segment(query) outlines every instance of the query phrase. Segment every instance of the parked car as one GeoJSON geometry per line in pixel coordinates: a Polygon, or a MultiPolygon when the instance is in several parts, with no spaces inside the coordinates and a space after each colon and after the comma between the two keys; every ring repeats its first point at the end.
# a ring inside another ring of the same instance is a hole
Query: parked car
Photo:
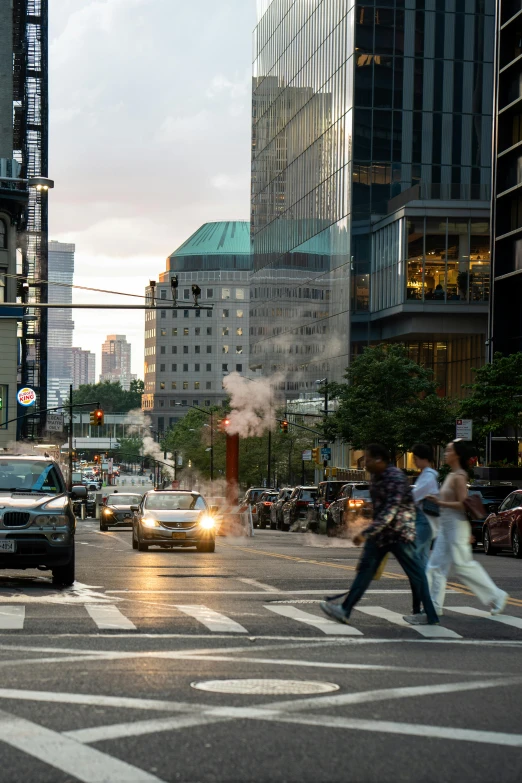
{"type": "Polygon", "coordinates": [[[511,550],[515,558],[522,558],[522,488],[510,493],[503,501],[498,508],[487,517],[483,529],[483,542],[486,555],[494,555],[502,549],[511,550]]]}
{"type": "Polygon", "coordinates": [[[0,463],[0,569],[35,569],[52,571],[53,583],[63,585],[72,585],[75,579],[75,518],[71,501],[86,498],[87,490],[82,486],[73,486],[72,492],[68,493],[59,465],[51,458],[31,456],[13,456],[1,455],[0,463]]]}
{"type": "Polygon", "coordinates": [[[166,548],[195,546],[198,552],[215,552],[216,522],[215,516],[217,509],[208,505],[202,495],[195,491],[173,490],[152,490],[145,493],[140,504],[132,507],[134,513],[132,535],[132,547],[140,551],[146,551],[154,545],[166,548]]]}
{"type": "Polygon", "coordinates": [[[290,530],[294,525],[296,531],[307,529],[308,525],[308,509],[310,504],[315,502],[317,495],[317,487],[313,486],[299,486],[294,489],[290,498],[283,506],[283,530],[290,530]]]}
{"type": "Polygon", "coordinates": [[[338,496],[343,487],[346,483],[345,481],[331,480],[319,482],[318,487],[317,496],[312,506],[310,505],[308,513],[308,525],[311,530],[315,532],[321,531],[326,533],[326,526],[325,522],[326,518],[325,513],[328,509],[330,505],[338,496]]]}
{"type": "Polygon", "coordinates": [[[123,493],[116,492],[110,495],[104,500],[103,505],[100,511],[100,531],[105,532],[111,527],[128,526],[132,526],[133,522],[133,514],[132,507],[138,505],[141,501],[141,494],[123,493]]]}
{"type": "Polygon", "coordinates": [[[287,487],[279,490],[278,496],[272,504],[270,510],[270,525],[271,529],[283,530],[284,523],[283,514],[283,506],[288,501],[291,496],[293,491],[293,487],[287,487]]]}
{"type": "Polygon", "coordinates": [[[278,496],[277,490],[269,490],[262,493],[256,505],[256,525],[264,530],[267,526],[267,522],[270,526],[270,514],[271,506],[278,496]]]}
{"type": "Polygon", "coordinates": [[[327,513],[327,535],[336,535],[340,533],[344,530],[348,530],[351,524],[356,520],[360,520],[365,518],[369,520],[372,516],[373,507],[370,495],[370,486],[368,482],[350,482],[344,485],[338,497],[329,507],[327,513]]]}
{"type": "Polygon", "coordinates": [[[475,540],[473,547],[476,549],[483,544],[483,532],[485,520],[490,513],[497,510],[499,506],[506,497],[514,491],[515,487],[511,484],[487,485],[477,485],[473,484],[468,487],[469,495],[479,495],[486,510],[486,516],[482,519],[470,521],[473,536],[475,540]]]}
{"type": "MultiPolygon", "coordinates": [[[[240,507],[250,506],[251,508],[254,527],[257,527],[257,504],[261,496],[268,489],[265,487],[251,487],[246,492],[244,497],[240,502],[240,507]]],[[[275,489],[270,491],[276,491],[275,489]]]]}

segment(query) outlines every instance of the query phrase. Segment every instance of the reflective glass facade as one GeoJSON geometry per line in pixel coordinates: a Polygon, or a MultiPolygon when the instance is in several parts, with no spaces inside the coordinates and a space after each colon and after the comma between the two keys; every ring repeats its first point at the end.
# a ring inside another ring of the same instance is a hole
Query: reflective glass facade
{"type": "MultiPolygon", "coordinates": [[[[260,18],[254,37],[252,196],[252,233],[254,272],[251,293],[251,361],[262,364],[266,374],[282,368],[294,376],[286,381],[287,392],[312,390],[315,379],[325,377],[340,379],[349,360],[352,324],[369,314],[372,298],[372,223],[388,213],[390,201],[419,186],[439,187],[439,198],[464,201],[487,200],[490,179],[494,0],[378,0],[374,3],[340,0],[273,0],[260,18]],[[303,291],[315,291],[315,300],[303,291]]],[[[425,301],[442,285],[445,301],[472,301],[475,296],[487,298],[486,285],[463,257],[471,254],[473,236],[470,218],[464,226],[451,227],[447,217],[444,226],[418,225],[416,265],[402,268],[399,281],[391,260],[386,261],[388,278],[381,302],[403,301],[409,287],[425,301]],[[408,274],[415,285],[407,286],[408,274]]],[[[405,225],[392,229],[404,239],[401,251],[409,252],[404,238],[409,230],[405,225]]],[[[486,250],[481,232],[480,255],[486,250]]]]}

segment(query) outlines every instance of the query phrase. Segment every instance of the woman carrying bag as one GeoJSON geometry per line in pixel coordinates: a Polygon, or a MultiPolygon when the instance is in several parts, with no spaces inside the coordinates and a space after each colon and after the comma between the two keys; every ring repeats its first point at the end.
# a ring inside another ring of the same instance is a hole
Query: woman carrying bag
{"type": "Polygon", "coordinates": [[[445,460],[451,469],[440,490],[439,496],[428,496],[429,500],[438,504],[440,511],[440,529],[427,568],[427,574],[432,600],[438,615],[442,614],[445,596],[447,577],[452,566],[454,566],[456,574],[484,605],[489,606],[492,615],[497,615],[503,612],[509,596],[506,592],[497,587],[483,567],[473,559],[470,540],[471,531],[466,512],[466,506],[469,502],[467,489],[469,454],[464,441],[456,440],[446,445],[445,460]]]}

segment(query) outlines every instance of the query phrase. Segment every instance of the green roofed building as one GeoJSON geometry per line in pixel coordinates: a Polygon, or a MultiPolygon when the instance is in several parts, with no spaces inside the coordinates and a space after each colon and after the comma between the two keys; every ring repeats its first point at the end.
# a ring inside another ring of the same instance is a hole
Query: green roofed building
{"type": "MultiPolygon", "coordinates": [[[[247,373],[248,369],[248,352],[251,255],[250,250],[250,225],[248,221],[222,221],[204,224],[167,258],[166,271],[160,273],[156,287],[156,296],[160,304],[163,299],[167,307],[172,305],[171,277],[178,276],[177,301],[179,308],[145,312],[145,390],[142,407],[153,420],[153,426],[159,431],[164,431],[185,415],[192,405],[204,408],[220,404],[227,398],[222,387],[223,377],[231,372],[247,373]],[[183,309],[194,304],[192,287],[195,283],[201,290],[200,305],[213,305],[213,310],[183,309]]],[[[145,295],[152,295],[149,286],[145,295]]]]}

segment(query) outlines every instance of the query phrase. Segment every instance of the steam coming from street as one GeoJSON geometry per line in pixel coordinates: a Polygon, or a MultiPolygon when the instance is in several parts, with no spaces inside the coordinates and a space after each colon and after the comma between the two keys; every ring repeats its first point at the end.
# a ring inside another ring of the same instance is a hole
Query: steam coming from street
{"type": "Polygon", "coordinates": [[[284,379],[283,374],[277,374],[267,378],[249,380],[238,373],[234,372],[224,378],[223,385],[230,397],[231,412],[228,418],[230,422],[228,429],[229,434],[239,434],[240,438],[257,437],[262,436],[264,432],[276,429],[276,418],[275,411],[277,403],[274,394],[274,390],[284,379]]]}
{"type": "Polygon", "coordinates": [[[142,439],[144,456],[149,456],[154,459],[169,466],[174,470],[174,464],[169,453],[167,460],[164,457],[164,453],[159,443],[154,440],[151,431],[152,420],[140,409],[135,409],[128,412],[124,420],[124,424],[128,425],[128,434],[137,436],[142,439]]]}

